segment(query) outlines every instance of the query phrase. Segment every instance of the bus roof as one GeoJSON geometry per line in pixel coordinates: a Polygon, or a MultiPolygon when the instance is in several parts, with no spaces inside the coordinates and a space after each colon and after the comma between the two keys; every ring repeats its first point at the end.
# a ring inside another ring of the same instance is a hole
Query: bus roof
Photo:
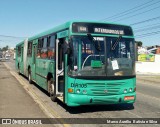
{"type": "Polygon", "coordinates": [[[28,40],[33,40],[40,37],[53,33],[59,31],[63,29],[65,29],[69,28],[69,27],[71,23],[72,22],[67,22],[63,24],[55,27],[46,31],[36,35],[32,37],[28,38],[28,40]]]}
{"type": "MultiPolygon", "coordinates": [[[[69,21],[61,25],[55,27],[44,32],[38,34],[34,36],[28,38],[29,41],[32,40],[36,39],[49,34],[53,34],[52,33],[60,31],[64,29],[65,31],[65,29],[69,29],[72,23],[76,22],[79,23],[77,22],[82,23],[94,23],[109,24],[114,24],[118,25],[127,26],[129,27],[129,25],[120,24],[108,22],[93,21],[89,21],[77,20],[72,20],[74,21],[69,21]]],[[[17,46],[23,43],[25,41],[21,42],[18,44],[17,45],[17,46]]]]}
{"type": "Polygon", "coordinates": [[[16,45],[16,47],[21,45],[25,42],[23,41],[21,42],[16,45]]]}

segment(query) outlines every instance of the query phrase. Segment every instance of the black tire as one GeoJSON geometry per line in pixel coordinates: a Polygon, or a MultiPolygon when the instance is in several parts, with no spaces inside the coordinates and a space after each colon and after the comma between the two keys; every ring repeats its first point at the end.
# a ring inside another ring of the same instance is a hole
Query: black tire
{"type": "Polygon", "coordinates": [[[53,88],[55,88],[53,83],[53,79],[51,78],[52,79],[48,80],[48,84],[49,88],[48,86],[49,90],[48,89],[50,97],[53,102],[56,102],[57,98],[56,99],[55,89],[53,88]]]}
{"type": "Polygon", "coordinates": [[[28,74],[28,80],[31,85],[33,83],[31,77],[31,71],[29,69],[28,74]]]}

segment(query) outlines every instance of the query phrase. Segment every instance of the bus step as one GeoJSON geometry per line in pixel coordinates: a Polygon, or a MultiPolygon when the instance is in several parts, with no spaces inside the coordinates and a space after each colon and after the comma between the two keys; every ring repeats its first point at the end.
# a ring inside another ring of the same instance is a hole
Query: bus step
{"type": "Polygon", "coordinates": [[[59,100],[63,102],[63,97],[57,97],[59,100]]]}

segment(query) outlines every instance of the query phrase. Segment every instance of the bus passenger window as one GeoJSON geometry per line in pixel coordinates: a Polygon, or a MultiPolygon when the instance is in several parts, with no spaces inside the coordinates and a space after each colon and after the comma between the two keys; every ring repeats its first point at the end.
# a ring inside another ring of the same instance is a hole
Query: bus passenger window
{"type": "Polygon", "coordinates": [[[32,42],[28,42],[28,47],[27,56],[31,57],[32,55],[32,42]]]}
{"type": "Polygon", "coordinates": [[[42,45],[42,40],[40,39],[39,38],[38,43],[37,54],[37,58],[41,58],[40,57],[42,45]]]}
{"type": "Polygon", "coordinates": [[[61,70],[62,68],[63,63],[64,59],[64,55],[63,53],[64,49],[63,48],[64,44],[63,46],[64,42],[63,44],[64,40],[63,38],[61,39],[59,39],[58,48],[58,69],[61,70]]]}
{"type": "Polygon", "coordinates": [[[45,59],[46,57],[47,59],[47,39],[48,41],[47,37],[43,39],[42,38],[42,42],[43,46],[41,50],[41,58],[45,59]]]}
{"type": "Polygon", "coordinates": [[[18,46],[18,56],[21,56],[21,46],[18,46]]]}
{"type": "Polygon", "coordinates": [[[55,36],[53,36],[49,37],[48,51],[48,58],[50,59],[54,59],[55,53],[55,36]]]}

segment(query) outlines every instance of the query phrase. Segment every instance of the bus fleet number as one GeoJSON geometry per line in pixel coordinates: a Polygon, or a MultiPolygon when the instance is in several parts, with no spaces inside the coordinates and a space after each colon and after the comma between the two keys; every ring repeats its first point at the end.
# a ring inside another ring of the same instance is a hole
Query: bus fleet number
{"type": "Polygon", "coordinates": [[[82,84],[74,83],[76,84],[72,83],[71,82],[71,87],[80,88],[87,88],[87,84],[82,84]]]}

